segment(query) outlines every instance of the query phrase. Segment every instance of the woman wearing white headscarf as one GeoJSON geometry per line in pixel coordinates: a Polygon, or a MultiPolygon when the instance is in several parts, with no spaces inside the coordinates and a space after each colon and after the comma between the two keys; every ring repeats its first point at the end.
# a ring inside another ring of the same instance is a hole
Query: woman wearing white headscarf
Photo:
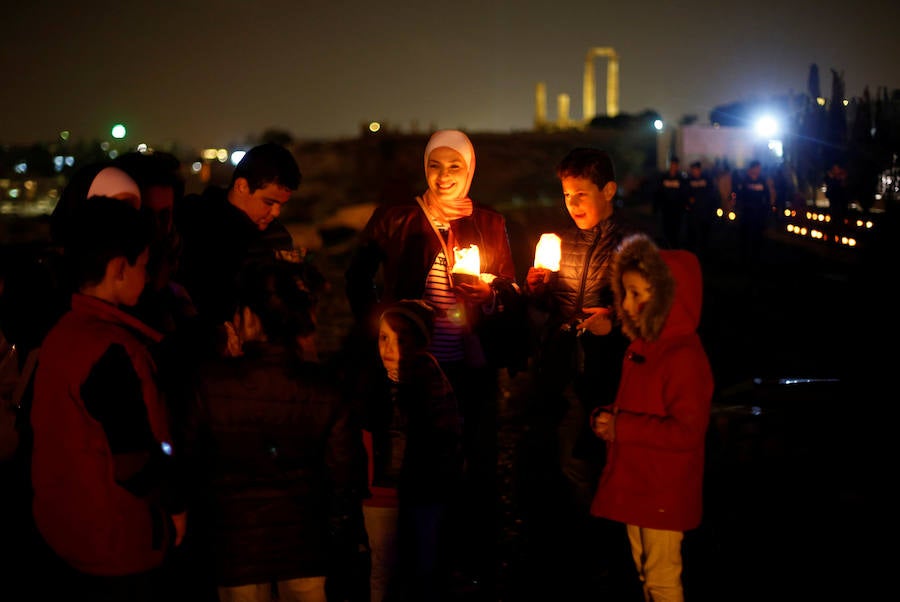
{"type": "Polygon", "coordinates": [[[506,367],[513,371],[525,368],[525,346],[512,344],[506,337],[497,337],[498,331],[526,333],[525,321],[511,325],[508,318],[520,315],[521,300],[504,217],[494,209],[477,204],[468,196],[475,169],[475,150],[467,135],[459,130],[439,130],[432,135],[425,148],[424,161],[427,190],[418,198],[377,208],[364,229],[346,275],[346,292],[368,352],[376,350],[377,318],[386,305],[401,299],[424,299],[439,308],[429,351],[437,358],[454,387],[464,417],[464,445],[468,489],[461,501],[473,515],[461,526],[470,538],[467,549],[479,552],[471,568],[488,587],[493,573],[491,549],[496,539],[494,509],[496,454],[496,408],[498,368],[506,367]],[[478,278],[464,278],[453,272],[458,252],[477,245],[479,255],[478,278]],[[383,286],[376,286],[376,275],[381,269],[383,286]]]}

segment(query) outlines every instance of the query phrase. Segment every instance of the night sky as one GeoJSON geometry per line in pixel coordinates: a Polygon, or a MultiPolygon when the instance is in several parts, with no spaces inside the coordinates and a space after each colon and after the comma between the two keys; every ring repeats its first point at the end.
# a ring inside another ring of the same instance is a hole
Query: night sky
{"type": "MultiPolygon", "coordinates": [[[[582,80],[585,56],[591,47],[612,47],[620,57],[620,112],[633,113],[655,108],[670,123],[692,113],[704,124],[714,106],[759,97],[805,91],[810,64],[818,63],[823,94],[829,96],[832,67],[845,75],[847,96],[861,96],[864,87],[900,89],[900,3],[895,0],[745,1],[738,4],[695,0],[666,3],[584,1],[484,0],[348,2],[339,0],[220,1],[162,0],[156,2],[14,0],[3,9],[0,33],[0,143],[17,144],[54,140],[60,130],[71,130],[73,138],[104,138],[115,121],[126,123],[130,141],[203,147],[240,143],[268,128],[284,129],[300,140],[355,137],[362,123],[377,120],[404,131],[459,127],[471,132],[531,130],[535,117],[535,84],[546,83],[548,119],[556,119],[556,97],[563,92],[571,96],[570,118],[582,118],[582,80]]],[[[605,61],[596,60],[597,112],[605,113],[605,61]]]]}

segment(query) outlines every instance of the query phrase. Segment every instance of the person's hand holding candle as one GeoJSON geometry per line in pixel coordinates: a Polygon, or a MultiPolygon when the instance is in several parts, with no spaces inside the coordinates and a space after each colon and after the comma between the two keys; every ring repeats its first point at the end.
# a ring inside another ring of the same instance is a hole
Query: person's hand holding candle
{"type": "Polygon", "coordinates": [[[455,259],[452,271],[455,292],[467,303],[473,305],[484,304],[491,300],[492,292],[489,282],[480,272],[480,257],[478,245],[471,245],[462,249],[457,248],[453,250],[455,259]]]}
{"type": "Polygon", "coordinates": [[[558,272],[561,255],[560,240],[559,236],[553,233],[544,233],[537,244],[535,255],[534,266],[530,267],[526,276],[526,286],[528,293],[539,294],[543,293],[554,272],[558,272]]]}
{"type": "Polygon", "coordinates": [[[477,278],[455,283],[454,290],[456,294],[462,297],[466,303],[473,305],[482,304],[486,304],[491,301],[492,290],[489,284],[480,278],[477,278]]]}

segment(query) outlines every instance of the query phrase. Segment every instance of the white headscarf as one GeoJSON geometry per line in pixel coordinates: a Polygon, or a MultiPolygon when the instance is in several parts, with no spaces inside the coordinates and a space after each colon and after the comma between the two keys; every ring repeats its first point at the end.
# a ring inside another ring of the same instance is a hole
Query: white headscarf
{"type": "Polygon", "coordinates": [[[138,208],[141,204],[141,194],[138,185],[129,175],[119,168],[110,166],[99,171],[92,181],[87,194],[86,198],[97,196],[106,196],[126,201],[138,208]]]}
{"type": "Polygon", "coordinates": [[[467,196],[473,179],[475,164],[475,158],[474,147],[466,134],[458,130],[438,130],[431,137],[425,148],[424,161],[426,172],[430,155],[433,150],[440,147],[448,147],[460,153],[466,163],[467,169],[466,183],[459,195],[452,201],[438,201],[431,193],[430,189],[425,193],[424,198],[429,207],[436,208],[449,220],[471,215],[473,208],[472,200],[467,196]]]}

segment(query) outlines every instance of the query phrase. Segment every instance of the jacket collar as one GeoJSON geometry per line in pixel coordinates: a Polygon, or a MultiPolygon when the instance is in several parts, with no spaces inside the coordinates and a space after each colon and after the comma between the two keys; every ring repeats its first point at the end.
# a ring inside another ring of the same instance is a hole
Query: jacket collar
{"type": "Polygon", "coordinates": [[[71,306],[73,311],[91,316],[104,321],[124,326],[155,343],[160,342],[163,338],[163,334],[149,326],[134,316],[126,312],[115,305],[99,298],[75,292],[72,297],[71,306]]]}

